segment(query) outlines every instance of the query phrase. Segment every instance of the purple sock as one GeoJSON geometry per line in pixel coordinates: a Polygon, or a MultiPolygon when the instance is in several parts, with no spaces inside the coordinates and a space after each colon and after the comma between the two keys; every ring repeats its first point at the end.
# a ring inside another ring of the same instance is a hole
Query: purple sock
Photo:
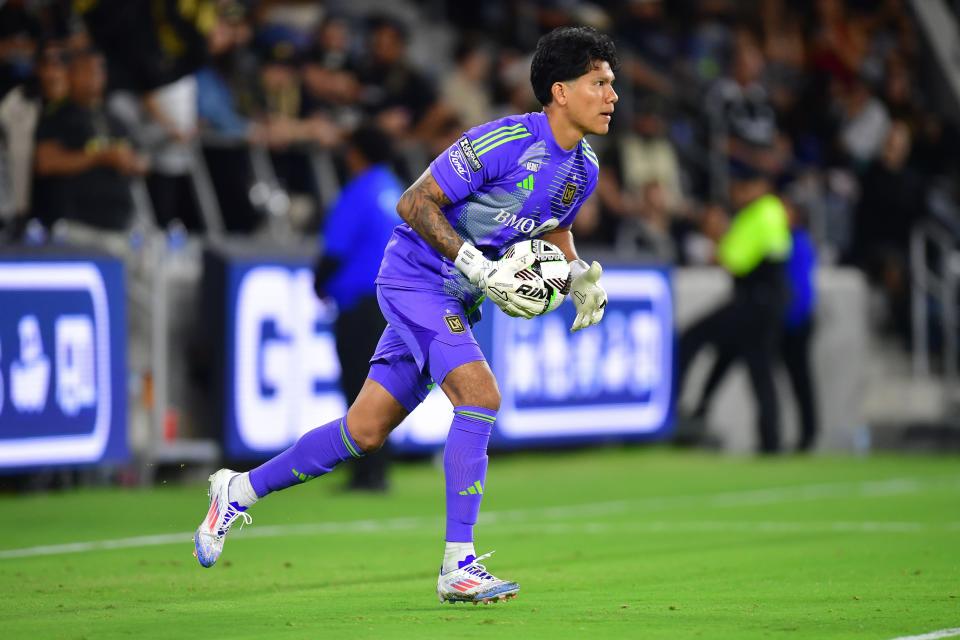
{"type": "Polygon", "coordinates": [[[459,406],[454,408],[454,416],[444,450],[444,467],[446,483],[446,542],[473,542],[473,528],[478,516],[484,487],[487,464],[487,447],[491,431],[497,415],[495,411],[481,407],[459,406]]]}
{"type": "Polygon", "coordinates": [[[341,462],[352,457],[357,458],[362,457],[362,452],[349,433],[345,417],[331,422],[307,432],[291,447],[249,472],[249,479],[252,487],[258,497],[302,483],[329,472],[341,462]]]}

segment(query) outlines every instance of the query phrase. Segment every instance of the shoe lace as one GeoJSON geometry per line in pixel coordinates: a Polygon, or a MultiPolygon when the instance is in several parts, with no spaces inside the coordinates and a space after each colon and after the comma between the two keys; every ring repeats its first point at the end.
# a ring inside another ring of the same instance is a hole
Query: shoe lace
{"type": "Polygon", "coordinates": [[[480,561],[492,556],[495,551],[491,551],[478,557],[471,563],[461,568],[464,571],[483,580],[495,580],[498,579],[487,571],[485,565],[480,563],[480,561]]]}
{"type": "Polygon", "coordinates": [[[241,511],[235,507],[233,503],[228,503],[227,507],[224,513],[223,523],[218,531],[218,537],[221,538],[225,536],[238,519],[242,521],[238,530],[242,530],[244,524],[252,524],[252,516],[245,511],[241,511]]]}

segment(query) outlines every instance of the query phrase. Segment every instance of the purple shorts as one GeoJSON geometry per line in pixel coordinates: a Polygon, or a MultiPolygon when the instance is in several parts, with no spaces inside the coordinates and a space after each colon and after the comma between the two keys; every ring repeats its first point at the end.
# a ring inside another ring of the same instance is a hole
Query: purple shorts
{"type": "Polygon", "coordinates": [[[412,411],[426,398],[431,381],[441,384],[449,372],[461,365],[485,359],[468,323],[462,303],[454,297],[440,292],[395,288],[378,284],[377,297],[381,310],[388,324],[371,359],[369,377],[384,386],[407,411],[412,411]]]}

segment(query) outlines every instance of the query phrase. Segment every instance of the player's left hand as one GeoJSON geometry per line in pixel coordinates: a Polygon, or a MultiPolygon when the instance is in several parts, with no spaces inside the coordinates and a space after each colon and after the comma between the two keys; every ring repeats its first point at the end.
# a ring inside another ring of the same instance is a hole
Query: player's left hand
{"type": "Polygon", "coordinates": [[[602,266],[595,261],[588,267],[583,260],[575,260],[570,265],[573,277],[570,296],[573,299],[577,314],[571,329],[571,333],[596,324],[602,319],[607,303],[607,294],[599,283],[602,272],[602,266]]]}

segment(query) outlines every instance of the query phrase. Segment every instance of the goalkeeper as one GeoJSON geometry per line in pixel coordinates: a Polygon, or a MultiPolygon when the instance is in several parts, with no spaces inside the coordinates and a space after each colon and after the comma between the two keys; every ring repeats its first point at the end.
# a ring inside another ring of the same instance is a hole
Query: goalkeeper
{"type": "Polygon", "coordinates": [[[619,62],[611,39],[588,27],[558,28],[540,39],[531,64],[531,83],[543,111],[507,117],[470,129],[435,161],[401,197],[396,209],[405,223],[396,227],[385,251],[377,280],[378,301],[388,324],[373,355],[367,380],[345,416],[304,434],[291,448],[246,474],[223,469],[211,476],[209,512],[195,533],[195,551],[202,566],[212,566],[220,555],[227,532],[239,517],[248,522],[247,508],[266,495],[327,473],[341,462],[379,449],[391,431],[426,398],[431,381],[436,381],[455,408],[444,452],[446,491],[446,544],[436,591],[441,601],[489,601],[516,596],[520,586],[487,573],[474,549],[474,528],[486,485],[487,445],[500,403],[498,386],[471,330],[487,291],[497,291],[491,298],[507,315],[530,318],[544,306],[512,294],[514,273],[531,265],[522,258],[500,259],[511,244],[537,236],[558,246],[570,262],[576,318],[571,329],[576,331],[601,321],[607,297],[599,282],[601,267],[578,259],[570,228],[576,213],[595,188],[600,165],[584,135],[606,135],[618,96],[611,85],[619,62]]]}

